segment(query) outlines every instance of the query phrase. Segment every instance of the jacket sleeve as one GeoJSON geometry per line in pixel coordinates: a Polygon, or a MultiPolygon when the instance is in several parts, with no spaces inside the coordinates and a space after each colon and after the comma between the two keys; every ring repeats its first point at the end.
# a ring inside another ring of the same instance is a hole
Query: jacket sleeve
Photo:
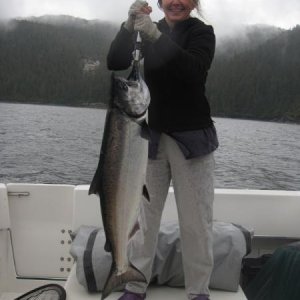
{"type": "Polygon", "coordinates": [[[115,38],[112,42],[107,56],[107,66],[109,70],[113,70],[117,71],[120,70],[124,70],[130,67],[132,59],[132,53],[134,49],[133,36],[134,35],[124,28],[122,23],[122,25],[120,30],[117,34],[115,38]]]}
{"type": "Polygon", "coordinates": [[[203,26],[197,26],[188,32],[187,41],[185,49],[182,48],[168,37],[167,35],[162,34],[158,41],[153,45],[156,53],[160,58],[161,61],[166,61],[175,76],[179,76],[183,80],[194,80],[200,76],[205,76],[211,65],[215,51],[215,35],[212,26],[205,25],[203,26]]]}

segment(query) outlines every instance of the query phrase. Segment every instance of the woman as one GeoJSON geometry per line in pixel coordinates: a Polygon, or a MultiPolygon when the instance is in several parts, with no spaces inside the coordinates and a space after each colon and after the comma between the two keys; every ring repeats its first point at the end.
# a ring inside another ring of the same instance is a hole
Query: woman
{"type": "Polygon", "coordinates": [[[141,207],[141,229],[134,236],[129,245],[131,256],[129,261],[143,273],[148,283],[132,282],[127,284],[125,292],[119,300],[132,300],[145,299],[147,286],[150,280],[153,260],[155,253],[160,222],[171,179],[173,183],[178,212],[186,292],[188,299],[209,300],[208,286],[213,265],[212,244],[212,209],[214,194],[213,182],[214,162],[213,152],[218,146],[216,131],[210,115],[210,108],[205,95],[205,85],[208,71],[214,55],[215,39],[213,28],[190,15],[194,9],[200,10],[199,0],[159,0],[158,5],[164,13],[164,18],[157,23],[153,23],[150,16],[152,10],[145,1],[136,0],[130,7],[128,20],[123,24],[112,44],[107,58],[108,68],[112,70],[128,69],[132,60],[134,32],[140,31],[143,41],[144,69],[145,80],[149,88],[151,96],[148,119],[151,135],[151,141],[149,147],[149,159],[147,173],[147,185],[150,196],[150,203],[143,200],[141,207]]]}

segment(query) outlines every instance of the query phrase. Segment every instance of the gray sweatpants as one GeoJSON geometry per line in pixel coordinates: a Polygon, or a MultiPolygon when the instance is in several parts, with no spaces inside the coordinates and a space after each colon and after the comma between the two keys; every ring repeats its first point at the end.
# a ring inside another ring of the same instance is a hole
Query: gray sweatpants
{"type": "MultiPolygon", "coordinates": [[[[149,283],[152,272],[152,266],[155,254],[157,243],[157,237],[159,230],[162,213],[172,178],[178,213],[181,240],[183,267],[184,271],[186,292],[189,299],[193,299],[196,295],[203,294],[209,295],[209,291],[208,286],[213,266],[212,239],[212,210],[214,195],[214,160],[213,153],[197,158],[186,160],[177,144],[173,139],[163,133],[160,140],[157,158],[156,160],[149,160],[148,165],[146,182],[150,197],[150,204],[147,200],[143,199],[141,206],[140,224],[141,228],[130,241],[129,246],[130,260],[132,264],[142,271],[149,283]]],[[[138,293],[145,293],[148,283],[132,282],[125,287],[130,291],[138,293]]]]}

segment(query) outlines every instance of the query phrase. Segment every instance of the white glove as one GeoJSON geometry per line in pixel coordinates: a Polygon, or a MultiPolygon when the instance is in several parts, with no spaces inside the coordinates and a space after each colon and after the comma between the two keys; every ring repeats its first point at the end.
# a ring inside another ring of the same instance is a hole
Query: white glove
{"type": "Polygon", "coordinates": [[[137,14],[141,12],[141,10],[143,7],[148,5],[147,1],[137,0],[130,6],[128,13],[128,18],[124,25],[124,26],[129,32],[133,32],[134,28],[134,24],[135,20],[137,14]]]}
{"type": "Polygon", "coordinates": [[[149,15],[145,14],[141,14],[136,16],[134,24],[134,30],[136,31],[140,31],[140,32],[143,38],[152,42],[156,41],[161,35],[161,33],[158,29],[156,24],[152,22],[152,21],[149,15]]]}

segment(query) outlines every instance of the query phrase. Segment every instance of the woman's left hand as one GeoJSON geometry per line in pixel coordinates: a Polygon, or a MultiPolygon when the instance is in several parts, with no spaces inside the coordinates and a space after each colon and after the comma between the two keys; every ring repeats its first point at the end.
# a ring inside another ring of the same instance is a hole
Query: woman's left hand
{"type": "Polygon", "coordinates": [[[143,38],[152,42],[156,41],[156,40],[160,37],[161,33],[158,29],[156,24],[152,22],[152,21],[149,15],[147,14],[140,14],[136,16],[136,17],[134,25],[134,30],[140,32],[143,38]]]}

